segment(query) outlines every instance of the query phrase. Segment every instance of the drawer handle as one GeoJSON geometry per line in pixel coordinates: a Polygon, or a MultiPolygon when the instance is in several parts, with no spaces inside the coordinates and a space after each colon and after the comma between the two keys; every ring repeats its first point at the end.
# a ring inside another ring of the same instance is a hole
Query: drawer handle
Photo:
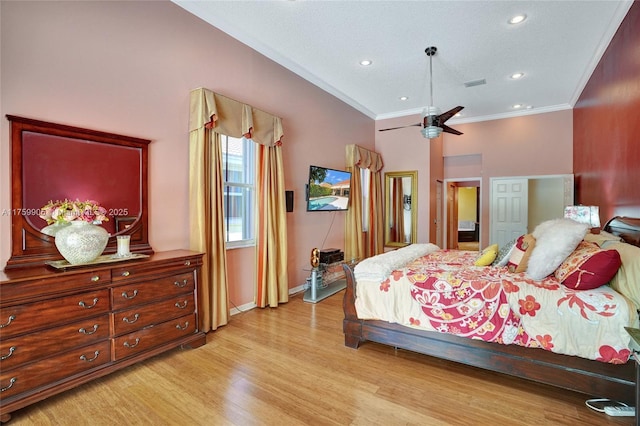
{"type": "Polygon", "coordinates": [[[15,320],[16,317],[14,315],[10,315],[7,322],[4,324],[0,324],[0,329],[9,326],[13,320],[15,320]]]}
{"type": "Polygon", "coordinates": [[[100,277],[96,275],[96,276],[91,277],[91,281],[94,282],[95,282],[99,281],[100,277]]]}
{"type": "Polygon", "coordinates": [[[94,298],[93,300],[93,304],[91,305],[87,305],[84,301],[80,301],[78,305],[84,308],[89,309],[95,307],[99,299],[98,298],[94,298]]]}
{"type": "Polygon", "coordinates": [[[185,267],[186,266],[190,266],[190,264],[191,264],[189,260],[188,260],[184,262],[185,267]]]}
{"type": "Polygon", "coordinates": [[[184,300],[182,306],[179,301],[174,304],[174,306],[180,309],[185,309],[187,307],[188,303],[188,301],[186,300],[184,300]]]}
{"type": "Polygon", "coordinates": [[[17,380],[17,378],[16,377],[12,377],[8,386],[6,387],[0,388],[0,392],[3,392],[10,389],[14,384],[17,380]]]}
{"type": "Polygon", "coordinates": [[[98,356],[100,352],[101,351],[97,350],[94,353],[94,357],[92,358],[88,358],[84,355],[82,355],[81,354],[80,359],[87,362],[92,362],[97,359],[98,356]]]}
{"type": "Polygon", "coordinates": [[[137,338],[135,339],[135,343],[131,344],[127,341],[124,342],[123,346],[127,347],[128,348],[134,348],[139,344],[140,340],[141,339],[137,338]]]}
{"type": "Polygon", "coordinates": [[[176,327],[177,329],[182,331],[187,329],[189,325],[189,321],[186,321],[184,326],[180,326],[180,324],[176,324],[176,327]]]}
{"type": "Polygon", "coordinates": [[[4,355],[0,356],[0,360],[5,360],[12,356],[16,348],[15,346],[11,346],[9,349],[9,353],[6,355],[4,355]]]}
{"type": "Polygon", "coordinates": [[[180,288],[183,288],[187,286],[188,282],[188,280],[186,279],[184,279],[181,284],[179,281],[175,281],[174,284],[174,285],[180,288]]]}
{"type": "Polygon", "coordinates": [[[93,325],[93,330],[89,331],[88,330],[84,328],[80,328],[78,331],[78,332],[86,335],[90,335],[94,334],[97,330],[99,326],[96,324],[93,325]]]}
{"type": "Polygon", "coordinates": [[[126,299],[128,299],[130,300],[136,297],[138,293],[138,289],[134,290],[132,295],[130,297],[129,295],[126,291],[122,292],[121,296],[126,299]]]}
{"type": "Polygon", "coordinates": [[[131,320],[127,317],[123,317],[123,321],[127,323],[132,324],[136,322],[139,318],[139,314],[137,312],[134,316],[133,320],[131,320]]]}
{"type": "Polygon", "coordinates": [[[126,277],[127,277],[131,274],[130,273],[129,271],[123,271],[121,274],[121,276],[126,277]]]}

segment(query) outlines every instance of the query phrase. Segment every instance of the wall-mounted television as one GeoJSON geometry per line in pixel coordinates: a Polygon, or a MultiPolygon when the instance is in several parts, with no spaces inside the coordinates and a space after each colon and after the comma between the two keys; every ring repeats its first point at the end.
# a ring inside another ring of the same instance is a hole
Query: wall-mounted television
{"type": "Polygon", "coordinates": [[[350,186],[351,174],[350,172],[311,165],[309,171],[309,178],[307,188],[307,211],[342,211],[348,209],[350,194],[350,186]]]}

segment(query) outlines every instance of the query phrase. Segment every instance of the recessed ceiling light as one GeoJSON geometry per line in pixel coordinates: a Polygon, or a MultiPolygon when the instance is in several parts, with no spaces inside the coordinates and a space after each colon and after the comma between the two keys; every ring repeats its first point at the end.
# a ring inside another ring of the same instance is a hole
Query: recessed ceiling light
{"type": "Polygon", "coordinates": [[[520,15],[516,15],[509,19],[509,24],[517,24],[521,23],[526,20],[527,16],[524,14],[518,14],[520,15]]]}
{"type": "Polygon", "coordinates": [[[361,62],[360,60],[360,65],[365,66],[369,66],[373,63],[372,62],[371,60],[362,60],[361,62]]]}
{"type": "Polygon", "coordinates": [[[512,106],[514,109],[518,109],[523,107],[523,105],[521,104],[515,104],[512,106]]]}
{"type": "Polygon", "coordinates": [[[521,79],[525,74],[521,72],[519,72],[512,74],[510,77],[513,79],[521,79]]]}
{"type": "Polygon", "coordinates": [[[405,101],[409,99],[407,96],[402,96],[399,98],[401,101],[405,101]]]}
{"type": "Polygon", "coordinates": [[[453,116],[455,117],[459,117],[463,115],[461,113],[457,113],[453,116]]]}
{"type": "Polygon", "coordinates": [[[529,105],[525,108],[527,109],[531,109],[534,107],[531,105],[529,105]]]}

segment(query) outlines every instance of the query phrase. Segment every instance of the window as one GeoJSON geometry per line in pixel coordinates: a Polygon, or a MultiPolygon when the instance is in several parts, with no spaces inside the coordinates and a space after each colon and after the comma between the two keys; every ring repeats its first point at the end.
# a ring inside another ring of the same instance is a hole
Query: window
{"type": "Polygon", "coordinates": [[[255,245],[255,177],[256,171],[255,144],[252,140],[244,138],[237,138],[221,135],[223,187],[223,203],[226,241],[227,247],[240,247],[255,245]]]}

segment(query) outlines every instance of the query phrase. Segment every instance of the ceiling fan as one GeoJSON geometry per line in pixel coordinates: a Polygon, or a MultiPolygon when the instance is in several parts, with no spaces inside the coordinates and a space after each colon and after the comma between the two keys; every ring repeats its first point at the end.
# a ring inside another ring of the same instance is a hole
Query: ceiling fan
{"type": "Polygon", "coordinates": [[[407,127],[422,126],[421,132],[425,138],[433,139],[437,137],[443,132],[450,133],[456,135],[464,134],[444,124],[448,120],[464,108],[463,106],[458,106],[444,113],[440,114],[440,109],[433,105],[433,88],[432,65],[432,57],[437,53],[437,48],[433,46],[425,48],[425,52],[429,59],[430,83],[430,106],[424,109],[423,114],[423,122],[410,125],[383,129],[378,131],[385,131],[394,130],[407,127]]]}

